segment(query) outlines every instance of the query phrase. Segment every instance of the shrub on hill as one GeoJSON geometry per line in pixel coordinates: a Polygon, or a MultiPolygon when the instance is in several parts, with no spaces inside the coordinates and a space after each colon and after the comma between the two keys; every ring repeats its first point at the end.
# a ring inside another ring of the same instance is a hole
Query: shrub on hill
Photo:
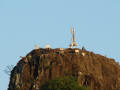
{"type": "Polygon", "coordinates": [[[76,78],[72,76],[68,76],[70,77],[58,78],[57,78],[53,80],[48,80],[45,84],[41,86],[41,90],[88,90],[88,88],[86,87],[80,86],[78,83],[76,78]]]}

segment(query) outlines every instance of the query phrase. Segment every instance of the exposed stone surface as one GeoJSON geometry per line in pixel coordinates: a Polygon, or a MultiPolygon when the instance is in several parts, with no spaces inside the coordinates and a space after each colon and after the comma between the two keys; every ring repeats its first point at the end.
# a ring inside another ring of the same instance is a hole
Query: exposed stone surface
{"type": "Polygon", "coordinates": [[[10,81],[8,90],[40,90],[40,86],[46,82],[47,80],[56,78],[57,77],[62,77],[72,75],[76,76],[80,85],[85,85],[89,86],[89,89],[92,90],[120,90],[120,66],[112,59],[107,58],[104,56],[99,55],[92,52],[89,52],[85,50],[82,50],[76,49],[79,50],[76,54],[75,49],[67,49],[63,50],[57,49],[36,49],[38,50],[34,50],[27,55],[25,59],[20,60],[14,68],[11,73],[10,81]],[[82,54],[85,53],[85,55],[82,54]]]}

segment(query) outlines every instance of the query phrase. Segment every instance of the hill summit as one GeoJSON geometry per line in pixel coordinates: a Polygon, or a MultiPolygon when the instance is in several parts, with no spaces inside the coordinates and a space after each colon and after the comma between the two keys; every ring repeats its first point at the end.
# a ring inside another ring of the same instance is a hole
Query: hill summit
{"type": "Polygon", "coordinates": [[[72,75],[73,76],[77,77],[77,79],[78,83],[82,86],[88,86],[89,88],[89,90],[120,90],[120,67],[118,63],[116,63],[114,59],[111,59],[101,55],[90,52],[84,49],[81,49],[83,50],[77,48],[71,49],[69,48],[65,49],[61,48],[55,49],[49,49],[51,48],[45,49],[41,48],[32,51],[25,56],[27,57],[22,58],[13,69],[11,72],[10,81],[8,90],[40,90],[41,85],[43,85],[46,81],[55,79],[57,77],[63,77],[72,75]]]}

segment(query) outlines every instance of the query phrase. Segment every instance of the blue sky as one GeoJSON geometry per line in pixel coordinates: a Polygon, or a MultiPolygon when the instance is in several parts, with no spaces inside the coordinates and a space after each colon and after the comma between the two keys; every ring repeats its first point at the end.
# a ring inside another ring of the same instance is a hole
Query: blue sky
{"type": "Polygon", "coordinates": [[[85,46],[88,50],[102,55],[106,55],[110,58],[114,58],[116,61],[120,61],[120,41],[119,43],[120,35],[120,0],[0,0],[0,89],[2,90],[6,90],[8,86],[9,80],[9,76],[6,75],[3,71],[7,65],[16,65],[16,63],[20,60],[20,56],[24,56],[32,50],[35,46],[35,44],[39,44],[40,47],[44,47],[46,44],[50,44],[52,48],[62,47],[66,48],[69,47],[70,42],[71,38],[70,28],[75,26],[76,30],[76,40],[79,44],[79,49],[80,47],[85,46]]]}

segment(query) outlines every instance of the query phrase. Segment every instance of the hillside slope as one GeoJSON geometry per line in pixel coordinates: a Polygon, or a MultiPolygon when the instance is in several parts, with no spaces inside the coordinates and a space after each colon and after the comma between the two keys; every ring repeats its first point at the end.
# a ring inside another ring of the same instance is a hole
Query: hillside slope
{"type": "Polygon", "coordinates": [[[85,86],[83,85],[89,86],[89,89],[92,90],[120,90],[120,66],[113,60],[115,59],[110,59],[105,57],[85,50],[75,49],[67,49],[63,50],[59,49],[41,49],[31,51],[26,57],[20,60],[14,68],[11,73],[10,81],[8,90],[40,90],[40,86],[50,79],[54,79],[57,77],[63,77],[72,75],[77,77],[80,85],[85,86]]]}

